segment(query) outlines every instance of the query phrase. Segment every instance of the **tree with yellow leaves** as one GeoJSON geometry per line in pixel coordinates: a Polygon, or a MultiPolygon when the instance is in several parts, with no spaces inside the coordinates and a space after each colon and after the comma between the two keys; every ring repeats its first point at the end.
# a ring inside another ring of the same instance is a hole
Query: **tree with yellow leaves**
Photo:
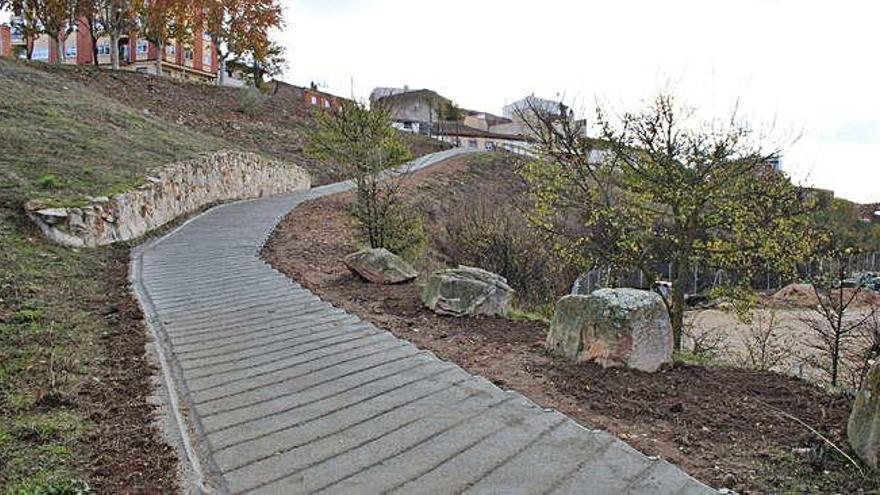
{"type": "Polygon", "coordinates": [[[601,139],[587,138],[582,121],[574,121],[566,112],[554,113],[538,108],[527,109],[520,116],[538,139],[539,158],[522,169],[533,207],[529,218],[552,238],[563,254],[579,260],[585,268],[602,265],[622,270],[639,269],[650,284],[658,262],[671,262],[671,296],[666,300],[675,336],[675,349],[681,350],[686,284],[696,265],[716,268],[730,274],[732,294],[741,295],[750,291],[752,276],[769,266],[784,274],[794,274],[797,265],[811,253],[814,236],[805,194],[786,177],[767,164],[780,150],[766,148],[765,138],[733,118],[720,122],[693,122],[694,112],[677,105],[672,95],[660,94],[643,110],[613,119],[600,109],[597,113],[601,139]]]}

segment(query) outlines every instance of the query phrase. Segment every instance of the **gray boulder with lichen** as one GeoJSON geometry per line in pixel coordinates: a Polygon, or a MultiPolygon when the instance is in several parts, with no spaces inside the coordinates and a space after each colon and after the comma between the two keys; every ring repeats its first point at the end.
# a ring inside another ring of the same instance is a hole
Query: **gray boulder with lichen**
{"type": "Polygon", "coordinates": [[[409,264],[400,257],[382,247],[374,249],[365,249],[346,256],[343,261],[348,268],[368,281],[380,284],[397,284],[413,280],[418,276],[418,272],[409,264]]]}
{"type": "Polygon", "coordinates": [[[557,304],[546,342],[547,349],[552,353],[573,361],[593,361],[605,367],[622,366],[649,372],[657,371],[662,365],[672,362],[673,334],[669,316],[661,297],[654,292],[631,289],[601,289],[589,295],[571,295],[563,297],[557,304]]]}
{"type": "Polygon", "coordinates": [[[429,276],[421,292],[422,301],[429,309],[441,315],[460,316],[474,316],[478,315],[495,316],[503,316],[507,314],[515,291],[507,284],[507,280],[501,276],[478,268],[460,266],[456,268],[437,271],[429,276]]]}
{"type": "Polygon", "coordinates": [[[871,367],[860,390],[857,392],[847,426],[847,435],[850,446],[862,461],[869,466],[876,469],[880,463],[880,362],[876,362],[871,367]]]}

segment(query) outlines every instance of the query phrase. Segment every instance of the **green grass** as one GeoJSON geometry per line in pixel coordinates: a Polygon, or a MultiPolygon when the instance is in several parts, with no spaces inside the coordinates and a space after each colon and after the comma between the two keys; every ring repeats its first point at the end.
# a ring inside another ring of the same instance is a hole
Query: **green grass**
{"type": "Polygon", "coordinates": [[[108,330],[107,323],[89,308],[103,299],[103,285],[99,281],[102,275],[105,251],[74,251],[50,245],[28,230],[28,226],[6,216],[0,219],[0,308],[0,461],[0,493],[76,493],[71,487],[83,485],[80,463],[90,425],[82,407],[77,407],[78,393],[100,355],[97,337],[108,330]]]}
{"type": "Polygon", "coordinates": [[[90,196],[107,196],[137,185],[149,170],[171,162],[227,147],[223,141],[163,121],[147,113],[96,94],[67,79],[17,63],[0,59],[0,494],[72,494],[88,492],[89,435],[96,429],[87,412],[92,407],[81,394],[85,384],[99,376],[96,372],[105,356],[99,338],[113,329],[100,311],[107,305],[105,270],[111,249],[72,250],[47,243],[21,212],[23,203],[36,198],[51,204],[77,205],[90,196]]]}
{"type": "Polygon", "coordinates": [[[872,472],[867,470],[862,473],[836,452],[828,447],[819,447],[808,453],[798,454],[777,449],[765,455],[761,460],[756,479],[756,492],[767,493],[793,494],[814,493],[880,493],[880,472],[872,472]]]}
{"type": "Polygon", "coordinates": [[[206,152],[215,151],[224,147],[223,141],[159,119],[144,111],[128,107],[115,100],[91,92],[71,80],[12,61],[0,60],[0,198],[6,207],[16,207],[27,199],[42,199],[50,203],[76,204],[84,201],[86,195],[99,196],[121,192],[138,183],[151,168],[206,152]]]}

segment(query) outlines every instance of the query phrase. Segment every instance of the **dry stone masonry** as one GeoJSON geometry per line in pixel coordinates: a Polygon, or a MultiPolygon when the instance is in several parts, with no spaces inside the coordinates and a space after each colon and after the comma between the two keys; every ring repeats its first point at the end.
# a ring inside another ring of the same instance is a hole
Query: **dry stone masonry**
{"type": "Polygon", "coordinates": [[[669,317],[661,297],[654,292],[631,289],[601,289],[587,296],[581,295],[567,295],[558,302],[546,343],[548,350],[569,360],[594,361],[605,367],[624,366],[648,372],[657,371],[663,364],[672,362],[673,334],[669,317]]]}
{"type": "Polygon", "coordinates": [[[93,247],[136,238],[179,217],[216,202],[264,197],[310,188],[310,179],[307,173],[299,167],[268,159],[257,154],[226,151],[202,156],[172,164],[147,177],[144,183],[131,190],[115,196],[88,198],[88,204],[82,207],[46,208],[38,202],[32,201],[25,205],[28,215],[51,241],[73,247],[93,247]]]}

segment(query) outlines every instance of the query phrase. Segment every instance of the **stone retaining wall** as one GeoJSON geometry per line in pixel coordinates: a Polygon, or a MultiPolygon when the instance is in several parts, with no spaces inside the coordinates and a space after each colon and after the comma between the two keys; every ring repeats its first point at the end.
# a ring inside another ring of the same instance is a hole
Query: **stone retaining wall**
{"type": "Polygon", "coordinates": [[[47,208],[34,201],[28,203],[25,207],[30,218],[37,223],[47,237],[57,243],[73,247],[93,247],[136,238],[181,216],[195,211],[211,203],[269,196],[309,188],[311,184],[308,174],[299,167],[271,160],[255,154],[238,152],[219,152],[172,164],[147,177],[145,183],[129,191],[110,198],[105,197],[89,198],[89,204],[83,207],[47,208]]]}

